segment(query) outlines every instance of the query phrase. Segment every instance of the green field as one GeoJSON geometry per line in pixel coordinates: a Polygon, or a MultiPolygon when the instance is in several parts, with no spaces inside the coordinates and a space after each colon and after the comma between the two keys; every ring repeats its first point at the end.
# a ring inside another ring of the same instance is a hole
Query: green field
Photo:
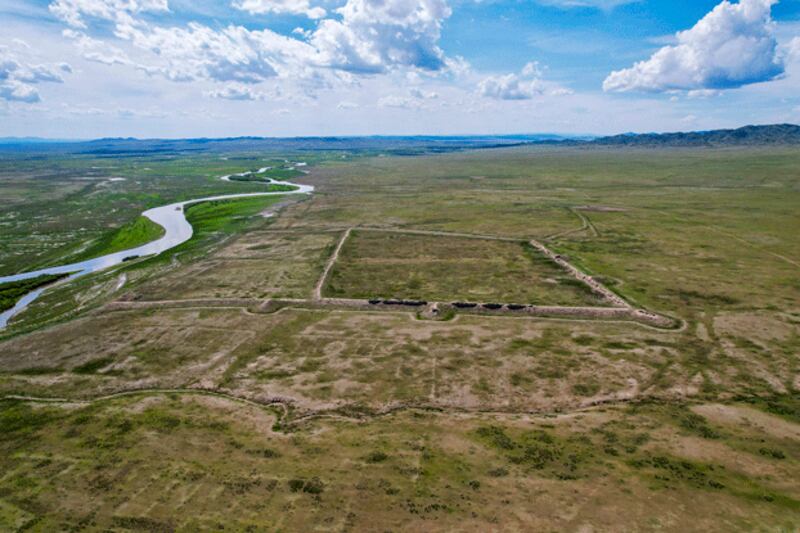
{"type": "MultiPolygon", "coordinates": [[[[262,192],[281,188],[260,183],[233,183],[220,180],[221,176],[267,165],[274,160],[261,154],[238,154],[225,157],[206,155],[183,158],[150,156],[142,157],[106,158],[87,156],[57,156],[29,157],[24,154],[19,156],[7,155],[0,159],[0,186],[3,192],[3,202],[0,206],[0,276],[64,263],[65,259],[81,254],[92,245],[109,241],[124,226],[131,224],[145,210],[174,202],[203,197],[246,192],[262,192]]],[[[313,161],[319,156],[307,155],[304,160],[313,161]]]]}
{"type": "Polygon", "coordinates": [[[164,229],[144,216],[140,216],[133,221],[121,227],[112,233],[105,235],[75,256],[70,256],[66,259],[71,262],[77,262],[137,247],[157,239],[164,235],[164,229]]]}
{"type": "Polygon", "coordinates": [[[43,275],[33,278],[12,282],[0,283],[0,313],[12,308],[25,294],[38,288],[52,283],[66,276],[66,274],[59,274],[57,275],[43,275]]]}
{"type": "Polygon", "coordinates": [[[800,513],[797,488],[790,476],[799,473],[795,458],[800,449],[781,437],[774,416],[737,403],[725,412],[755,416],[776,423],[773,431],[762,433],[696,414],[686,406],[667,407],[656,404],[584,414],[579,421],[563,416],[514,420],[453,419],[441,414],[412,411],[365,422],[321,420],[299,427],[287,435],[270,431],[275,413],[210,395],[152,396],[147,394],[89,405],[31,407],[21,403],[0,403],[0,463],[4,471],[0,528],[45,531],[71,526],[95,530],[190,530],[227,529],[308,530],[323,524],[337,529],[370,530],[377,521],[384,528],[415,530],[490,530],[500,525],[510,529],[571,529],[588,522],[607,529],[647,527],[676,530],[754,530],[769,524],[791,530],[800,513]],[[740,465],[784,474],[757,481],[742,474],[740,465]],[[707,443],[715,451],[687,460],[684,450],[707,443]]]}
{"type": "Polygon", "coordinates": [[[392,233],[358,230],[353,232],[343,247],[338,261],[328,281],[325,294],[334,297],[377,298],[414,298],[445,301],[532,303],[541,305],[589,306],[602,304],[586,287],[576,283],[547,258],[522,241],[516,242],[458,237],[392,233]]]}
{"type": "Polygon", "coordinates": [[[292,179],[315,186],[314,195],[252,198],[194,205],[185,211],[196,232],[190,241],[155,258],[145,258],[50,288],[0,336],[0,530],[51,530],[458,531],[793,531],[800,528],[800,264],[800,150],[790,147],[720,149],[543,147],[493,149],[401,157],[375,153],[235,154],[90,158],[53,155],[0,163],[0,190],[11,200],[0,208],[0,273],[12,273],[93,249],[145,238],[148,231],[136,217],[147,207],[205,195],[266,190],[263,183],[223,183],[218,176],[293,161],[309,161],[309,173],[292,179]],[[566,306],[601,305],[558,266],[524,244],[534,238],[638,307],[680,319],[680,327],[670,329],[624,320],[455,312],[442,320],[407,307],[331,304],[327,298],[407,298],[515,302],[566,306]],[[346,230],[352,230],[335,261],[333,254],[346,230]]]}

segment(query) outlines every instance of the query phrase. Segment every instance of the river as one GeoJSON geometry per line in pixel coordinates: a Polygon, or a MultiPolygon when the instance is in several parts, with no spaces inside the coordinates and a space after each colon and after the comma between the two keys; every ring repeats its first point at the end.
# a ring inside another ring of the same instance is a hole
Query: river
{"type": "MultiPolygon", "coordinates": [[[[282,191],[255,193],[242,193],[199,198],[158,207],[144,211],[142,215],[163,227],[166,233],[160,238],[144,245],[80,262],[47,268],[8,276],[0,277],[0,283],[10,282],[33,278],[47,274],[72,274],[60,283],[121,264],[126,257],[156,255],[188,241],[193,236],[193,228],[185,218],[185,206],[202,202],[260,196],[274,196],[304,194],[312,194],[314,186],[296,184],[291,182],[270,180],[269,185],[288,185],[298,188],[291,191],[282,191]]],[[[5,328],[9,320],[23,310],[49,287],[42,287],[23,296],[14,307],[0,314],[0,329],[5,328]]],[[[247,172],[220,177],[223,181],[231,181],[230,176],[244,176],[262,173],[271,167],[266,167],[254,172],[247,172]]]]}

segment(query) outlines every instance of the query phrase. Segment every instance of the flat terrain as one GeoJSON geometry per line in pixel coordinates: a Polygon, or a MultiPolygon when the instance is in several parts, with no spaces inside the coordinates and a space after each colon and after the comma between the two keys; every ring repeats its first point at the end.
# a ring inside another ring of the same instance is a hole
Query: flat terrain
{"type": "Polygon", "coordinates": [[[800,153],[793,148],[703,149],[602,149],[510,148],[414,157],[375,157],[356,154],[184,156],[101,160],[112,172],[91,158],[53,156],[29,162],[2,161],[0,189],[15,199],[0,214],[4,238],[0,266],[5,272],[70,256],[134,223],[141,209],[180,198],[264,188],[264,184],[221,182],[220,175],[307,159],[310,173],[293,179],[317,187],[310,198],[266,198],[198,205],[187,212],[196,237],[175,250],[51,288],[0,336],[0,529],[158,531],[211,529],[304,531],[743,530],[791,531],[800,528],[800,237],[800,153]],[[563,269],[523,245],[535,238],[637,307],[676,318],[681,326],[671,329],[625,320],[455,313],[430,316],[413,307],[331,305],[327,300],[380,297],[514,302],[566,306],[603,305],[563,269]],[[98,184],[119,173],[127,176],[121,196],[109,195],[98,184]],[[105,210],[117,199],[126,206],[106,217],[105,210]],[[64,197],[79,207],[65,214],[64,197]],[[89,186],[74,176],[94,175],[89,186]]]}
{"type": "Polygon", "coordinates": [[[410,530],[443,531],[629,529],[718,531],[795,528],[799,515],[797,424],[746,404],[687,406],[658,404],[613,408],[550,417],[510,416],[477,417],[411,410],[360,421],[330,418],[302,424],[289,432],[270,430],[277,415],[258,407],[208,395],[145,394],[94,403],[39,406],[6,403],[0,416],[4,502],[0,510],[2,529],[21,527],[43,531],[72,527],[96,530],[136,531],[207,530],[310,530],[361,531],[410,530]]]}
{"type": "Polygon", "coordinates": [[[523,241],[515,242],[485,238],[468,238],[445,235],[429,235],[356,230],[352,232],[343,247],[325,288],[325,294],[335,297],[352,297],[417,298],[448,301],[453,299],[480,302],[501,302],[534,303],[541,305],[601,305],[586,287],[576,283],[554,263],[523,241]]]}

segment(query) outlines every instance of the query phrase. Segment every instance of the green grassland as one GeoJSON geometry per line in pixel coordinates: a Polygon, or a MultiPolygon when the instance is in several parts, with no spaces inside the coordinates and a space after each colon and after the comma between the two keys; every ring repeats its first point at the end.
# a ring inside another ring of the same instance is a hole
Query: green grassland
{"type": "MultiPolygon", "coordinates": [[[[57,530],[396,530],[791,531],[799,529],[800,385],[800,152],[792,148],[683,149],[625,149],[523,147],[408,157],[285,156],[310,163],[309,173],[294,179],[317,187],[311,197],[267,197],[193,205],[186,213],[196,232],[192,240],[157,258],[144,258],[52,288],[15,320],[0,341],[0,394],[75,400],[50,404],[6,399],[0,408],[0,529],[57,530]],[[632,322],[457,314],[448,321],[426,319],[405,310],[334,309],[308,303],[264,305],[269,297],[309,299],[343,231],[353,228],[322,294],[585,304],[578,288],[558,281],[562,273],[520,244],[536,238],[637,305],[684,320],[681,329],[663,330],[632,322]],[[513,238],[509,241],[396,232],[410,229],[513,238]]],[[[208,194],[264,190],[264,183],[223,183],[216,177],[284,161],[275,155],[199,156],[182,157],[58,158],[0,163],[0,186],[13,200],[0,208],[0,272],[57,260],[128,225],[146,207],[208,194]]]]}
{"type": "Polygon", "coordinates": [[[144,216],[141,216],[111,233],[106,234],[76,255],[66,257],[65,260],[71,262],[77,262],[137,247],[158,239],[164,235],[164,229],[160,226],[144,216]]]}
{"type": "MultiPolygon", "coordinates": [[[[123,226],[134,220],[147,209],[174,202],[208,196],[274,190],[261,183],[233,183],[220,180],[221,176],[269,165],[276,160],[261,154],[237,154],[225,156],[200,155],[183,157],[171,156],[100,157],[96,156],[48,156],[4,155],[0,160],[0,186],[3,192],[3,202],[0,206],[0,276],[63,263],[66,258],[80,254],[93,243],[107,241],[123,226]]],[[[301,157],[310,164],[324,157],[308,154],[301,157]]]]}
{"type": "Polygon", "coordinates": [[[56,275],[43,275],[33,278],[12,282],[0,283],[0,313],[14,307],[19,299],[29,292],[38,288],[52,283],[66,276],[68,274],[60,274],[56,275]]]}
{"type": "Polygon", "coordinates": [[[290,168],[273,168],[268,170],[262,174],[265,177],[272,179],[281,181],[288,180],[302,176],[303,174],[302,172],[292,167],[290,168]]]}
{"type": "Polygon", "coordinates": [[[588,306],[601,304],[585,286],[577,284],[549,259],[525,243],[455,237],[389,233],[369,231],[353,231],[343,247],[339,258],[328,280],[325,294],[333,297],[378,298],[417,298],[429,300],[452,301],[531,303],[542,305],[588,306]]]}
{"type": "Polygon", "coordinates": [[[303,175],[303,173],[293,167],[279,167],[277,168],[271,168],[263,172],[248,174],[243,176],[239,175],[232,175],[229,179],[233,181],[246,182],[268,182],[271,180],[283,181],[292,179],[303,175]]]}
{"type": "MultiPolygon", "coordinates": [[[[455,419],[439,412],[411,411],[363,421],[348,418],[311,421],[285,432],[271,429],[278,413],[209,395],[145,394],[90,404],[35,406],[17,402],[0,402],[0,464],[5,474],[0,480],[0,528],[46,531],[70,529],[172,531],[221,530],[370,530],[374,529],[444,531],[528,530],[623,529],[709,530],[796,529],[800,521],[798,443],[782,436],[779,422],[766,431],[697,414],[692,406],[651,404],[584,412],[576,416],[514,417],[475,415],[455,419]]],[[[740,404],[714,407],[720,412],[741,414],[775,422],[775,417],[740,404]]]]}
{"type": "Polygon", "coordinates": [[[35,301],[19,315],[13,318],[9,330],[12,335],[17,331],[29,331],[70,318],[106,302],[113,296],[118,296],[120,276],[124,275],[134,285],[163,276],[165,270],[196,261],[222,242],[247,228],[254,229],[269,224],[271,219],[263,218],[260,213],[286,200],[281,196],[259,196],[249,198],[197,203],[185,207],[186,220],[193,226],[194,232],[190,240],[160,255],[121,265],[115,268],[82,277],[63,286],[54,288],[35,301]]]}
{"type": "Polygon", "coordinates": [[[201,257],[181,269],[177,269],[139,285],[135,289],[136,297],[141,300],[162,300],[202,298],[210,296],[217,298],[309,298],[330,252],[330,248],[338,235],[330,232],[304,232],[300,234],[287,234],[268,231],[269,225],[255,223],[263,227],[232,238],[216,253],[201,257]]]}

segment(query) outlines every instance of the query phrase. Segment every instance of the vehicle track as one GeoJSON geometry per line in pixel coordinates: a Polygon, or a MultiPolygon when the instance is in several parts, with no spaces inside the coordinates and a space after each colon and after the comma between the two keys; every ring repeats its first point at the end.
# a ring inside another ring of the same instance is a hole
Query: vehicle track
{"type": "Polygon", "coordinates": [[[322,300],[322,289],[336,261],[337,261],[342,248],[345,242],[350,235],[353,228],[348,228],[343,234],[338,243],[334,251],[328,261],[322,275],[315,286],[313,293],[313,300],[322,300]]]}

